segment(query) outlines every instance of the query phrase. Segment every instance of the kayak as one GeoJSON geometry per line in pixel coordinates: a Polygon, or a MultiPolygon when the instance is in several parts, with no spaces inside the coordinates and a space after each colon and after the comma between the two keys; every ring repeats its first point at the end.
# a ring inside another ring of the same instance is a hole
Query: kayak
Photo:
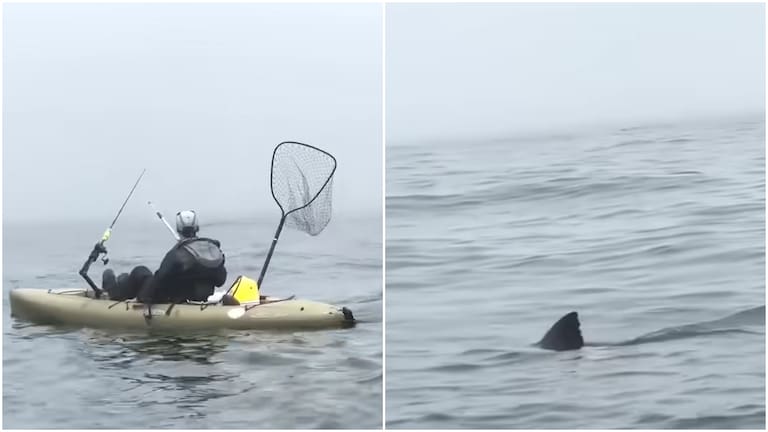
{"type": "Polygon", "coordinates": [[[133,300],[123,301],[94,298],[92,291],[84,289],[53,289],[49,290],[21,288],[10,290],[11,316],[41,324],[58,324],[98,328],[149,329],[179,331],[229,329],[278,330],[323,329],[352,327],[356,322],[349,309],[313,301],[289,298],[262,297],[261,302],[234,306],[205,303],[165,304],[154,304],[148,309],[145,304],[133,300]]]}
{"type": "MultiPolygon", "coordinates": [[[[147,305],[133,300],[102,299],[100,293],[120,286],[113,275],[104,272],[102,288],[97,287],[88,274],[89,267],[101,257],[104,264],[108,262],[105,244],[110,238],[115,225],[146,171],[142,171],[111,223],[90,253],[78,273],[87,282],[90,289],[15,289],[10,292],[11,312],[12,316],[38,323],[108,328],[178,330],[251,329],[314,329],[348,327],[356,323],[350,310],[327,304],[292,298],[277,298],[262,296],[259,291],[283,227],[291,227],[315,237],[324,230],[331,218],[332,179],[336,169],[336,160],[330,153],[306,144],[290,141],[279,143],[273,153],[270,176],[271,193],[281,212],[281,218],[257,281],[240,275],[227,293],[226,304],[215,301],[195,302],[147,305]]],[[[173,277],[185,279],[192,277],[208,280],[212,275],[204,274],[197,267],[218,271],[219,277],[224,264],[224,257],[217,240],[197,237],[198,225],[195,211],[177,212],[177,226],[175,231],[158,210],[152,208],[177,241],[173,251],[183,251],[195,268],[188,268],[184,263],[183,275],[174,273],[173,277]]]]}

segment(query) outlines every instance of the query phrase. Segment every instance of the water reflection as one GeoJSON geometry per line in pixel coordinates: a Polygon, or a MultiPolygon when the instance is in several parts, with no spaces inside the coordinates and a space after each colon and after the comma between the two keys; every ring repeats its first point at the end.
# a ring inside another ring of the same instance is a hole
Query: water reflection
{"type": "Polygon", "coordinates": [[[133,363],[142,363],[162,361],[177,362],[190,362],[202,365],[209,365],[217,363],[213,358],[226,350],[232,338],[228,335],[170,335],[132,334],[110,335],[91,331],[85,332],[82,349],[87,351],[88,355],[102,367],[109,368],[117,366],[121,368],[133,363]]]}

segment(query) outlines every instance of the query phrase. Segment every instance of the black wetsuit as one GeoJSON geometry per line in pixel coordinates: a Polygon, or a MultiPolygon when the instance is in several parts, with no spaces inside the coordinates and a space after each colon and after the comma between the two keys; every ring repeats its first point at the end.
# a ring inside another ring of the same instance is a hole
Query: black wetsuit
{"type": "Polygon", "coordinates": [[[111,270],[104,271],[103,286],[113,300],[122,300],[135,297],[140,301],[146,303],[182,303],[188,300],[197,301],[204,301],[213,293],[215,288],[224,285],[227,275],[224,255],[217,240],[195,237],[179,241],[166,255],[154,276],[149,269],[144,266],[135,267],[130,274],[122,274],[116,281],[111,270]]]}

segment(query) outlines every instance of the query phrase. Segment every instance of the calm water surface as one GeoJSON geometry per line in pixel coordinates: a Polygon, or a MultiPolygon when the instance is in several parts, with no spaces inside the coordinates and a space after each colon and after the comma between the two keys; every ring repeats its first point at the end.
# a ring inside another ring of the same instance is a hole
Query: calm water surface
{"type": "Polygon", "coordinates": [[[387,148],[387,414],[389,428],[765,428],[765,130],[762,120],[746,120],[631,127],[593,132],[392,145],[387,148]],[[666,328],[672,336],[642,344],[586,347],[578,351],[550,352],[532,346],[561,315],[578,310],[586,341],[621,342],[666,328]],[[718,319],[753,309],[713,326],[674,327],[718,319]]]}

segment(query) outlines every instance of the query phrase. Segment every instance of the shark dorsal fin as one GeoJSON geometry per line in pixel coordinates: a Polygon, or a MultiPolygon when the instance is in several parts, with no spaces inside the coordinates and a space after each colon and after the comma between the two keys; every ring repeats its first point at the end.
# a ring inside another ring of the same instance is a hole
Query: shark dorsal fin
{"type": "Polygon", "coordinates": [[[538,344],[541,348],[560,351],[567,350],[580,349],[584,344],[583,338],[580,329],[580,323],[578,319],[578,314],[574,311],[565,315],[550,328],[538,344]]]}

